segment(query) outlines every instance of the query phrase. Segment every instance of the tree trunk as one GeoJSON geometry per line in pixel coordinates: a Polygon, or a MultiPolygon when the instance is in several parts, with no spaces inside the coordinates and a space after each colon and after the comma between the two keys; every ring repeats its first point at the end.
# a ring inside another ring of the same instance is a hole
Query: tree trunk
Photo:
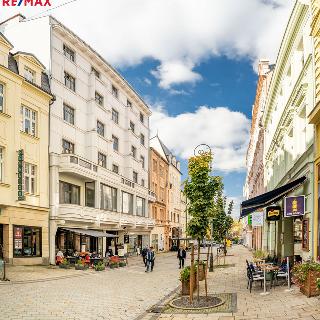
{"type": "Polygon", "coordinates": [[[207,284],[207,274],[209,261],[210,245],[208,248],[207,255],[207,259],[205,271],[205,286],[206,300],[208,300],[207,284]]]}
{"type": "Polygon", "coordinates": [[[199,277],[199,271],[200,255],[200,239],[198,239],[198,256],[197,260],[198,258],[197,269],[197,298],[199,303],[200,298],[199,293],[200,289],[199,286],[200,288],[199,277]]]}
{"type": "Polygon", "coordinates": [[[189,299],[191,305],[193,301],[193,297],[194,279],[194,246],[192,243],[191,250],[191,258],[190,275],[190,288],[189,299]]]}

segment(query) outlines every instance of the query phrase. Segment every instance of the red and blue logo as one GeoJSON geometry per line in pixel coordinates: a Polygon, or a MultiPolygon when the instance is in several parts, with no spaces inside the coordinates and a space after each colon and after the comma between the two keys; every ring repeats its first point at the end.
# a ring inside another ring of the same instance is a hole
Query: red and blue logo
{"type": "Polygon", "coordinates": [[[36,6],[51,6],[51,0],[0,0],[0,4],[1,3],[3,7],[15,7],[24,6],[24,7],[28,6],[32,7],[31,6],[35,7],[36,6]]]}

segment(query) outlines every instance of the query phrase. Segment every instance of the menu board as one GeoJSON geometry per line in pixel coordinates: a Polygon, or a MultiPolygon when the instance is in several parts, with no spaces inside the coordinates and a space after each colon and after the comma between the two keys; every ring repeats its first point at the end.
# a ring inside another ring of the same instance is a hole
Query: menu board
{"type": "Polygon", "coordinates": [[[303,219],[302,224],[302,248],[305,250],[309,250],[309,219],[303,219]]]}

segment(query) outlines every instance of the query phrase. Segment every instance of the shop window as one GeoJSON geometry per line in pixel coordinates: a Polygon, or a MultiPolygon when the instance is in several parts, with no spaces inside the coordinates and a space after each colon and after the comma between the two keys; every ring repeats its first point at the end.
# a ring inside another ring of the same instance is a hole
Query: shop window
{"type": "Polygon", "coordinates": [[[73,204],[80,205],[80,187],[76,185],[71,184],[66,182],[61,181],[59,182],[60,190],[59,196],[60,204],[73,204]]]}
{"type": "Polygon", "coordinates": [[[129,214],[133,214],[133,195],[129,193],[125,192],[122,192],[122,212],[125,213],[129,214]]]}
{"type": "Polygon", "coordinates": [[[37,115],[36,112],[31,109],[24,106],[21,106],[21,130],[24,132],[33,136],[36,136],[37,115]]]}
{"type": "Polygon", "coordinates": [[[41,251],[42,232],[41,228],[37,227],[21,226],[14,226],[13,241],[13,253],[14,257],[37,257],[41,256],[42,250],[41,251]]]}
{"type": "Polygon", "coordinates": [[[95,183],[93,182],[86,182],[85,185],[85,205],[88,207],[95,207],[95,183]]]}
{"type": "Polygon", "coordinates": [[[117,189],[103,184],[101,184],[100,188],[101,204],[101,208],[102,210],[117,211],[117,189]]]}
{"type": "Polygon", "coordinates": [[[302,241],[302,224],[301,220],[297,219],[294,222],[294,243],[301,243],[302,241]]]}

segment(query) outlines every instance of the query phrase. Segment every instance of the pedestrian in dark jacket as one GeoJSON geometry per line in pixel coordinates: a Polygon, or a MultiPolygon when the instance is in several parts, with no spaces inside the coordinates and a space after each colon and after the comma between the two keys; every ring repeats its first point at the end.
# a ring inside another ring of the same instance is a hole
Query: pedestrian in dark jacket
{"type": "Polygon", "coordinates": [[[146,268],[147,265],[147,259],[146,258],[148,249],[147,249],[145,246],[142,250],[141,254],[143,259],[143,262],[146,268]]]}
{"type": "Polygon", "coordinates": [[[146,260],[147,258],[147,268],[145,272],[148,272],[149,270],[153,271],[155,257],[155,253],[153,249],[153,247],[149,247],[151,248],[147,251],[146,260]]]}
{"type": "Polygon", "coordinates": [[[183,268],[184,266],[184,262],[186,258],[186,250],[182,247],[181,246],[178,250],[177,257],[179,260],[179,269],[183,268]]]}

